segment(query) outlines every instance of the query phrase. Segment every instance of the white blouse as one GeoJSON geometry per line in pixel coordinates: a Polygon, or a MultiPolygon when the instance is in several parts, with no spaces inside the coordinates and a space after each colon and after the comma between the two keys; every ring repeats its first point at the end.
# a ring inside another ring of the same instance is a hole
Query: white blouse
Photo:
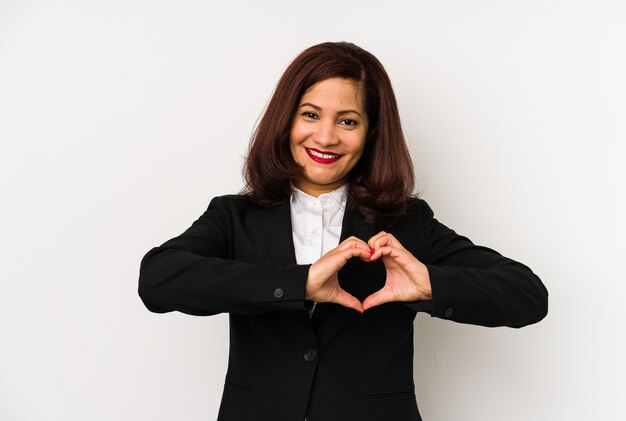
{"type": "Polygon", "coordinates": [[[339,242],[347,198],[347,185],[346,184],[331,192],[315,197],[294,188],[290,204],[293,241],[297,264],[311,264],[318,260],[321,256],[337,246],[339,242]]]}

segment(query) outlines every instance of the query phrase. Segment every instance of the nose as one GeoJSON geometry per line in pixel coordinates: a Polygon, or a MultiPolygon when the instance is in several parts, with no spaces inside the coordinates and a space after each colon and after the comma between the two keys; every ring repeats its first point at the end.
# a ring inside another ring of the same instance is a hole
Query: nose
{"type": "Polygon", "coordinates": [[[335,145],[339,143],[339,138],[336,126],[333,121],[327,121],[323,122],[320,122],[315,133],[314,139],[317,144],[321,146],[330,146],[335,145]]]}

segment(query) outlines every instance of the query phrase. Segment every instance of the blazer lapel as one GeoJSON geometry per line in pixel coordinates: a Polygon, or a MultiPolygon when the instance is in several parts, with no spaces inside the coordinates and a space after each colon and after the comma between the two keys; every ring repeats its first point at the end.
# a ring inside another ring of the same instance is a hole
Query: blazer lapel
{"type": "Polygon", "coordinates": [[[365,241],[369,240],[376,232],[369,226],[364,223],[361,217],[356,210],[352,209],[353,210],[346,210],[342,224],[342,230],[340,239],[340,243],[350,236],[354,236],[365,241]]]}
{"type": "Polygon", "coordinates": [[[289,198],[284,198],[277,206],[270,208],[263,208],[259,210],[257,215],[260,228],[267,248],[272,259],[284,264],[296,264],[295,252],[294,248],[292,232],[290,206],[289,198]]]}

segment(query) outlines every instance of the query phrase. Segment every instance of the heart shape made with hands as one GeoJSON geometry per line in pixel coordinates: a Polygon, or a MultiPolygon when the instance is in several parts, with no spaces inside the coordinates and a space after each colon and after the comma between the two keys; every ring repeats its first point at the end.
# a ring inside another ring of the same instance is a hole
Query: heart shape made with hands
{"type": "Polygon", "coordinates": [[[355,310],[361,313],[373,307],[389,302],[406,302],[432,299],[430,280],[427,267],[410,253],[392,234],[381,231],[366,242],[356,237],[349,237],[312,264],[309,270],[306,287],[306,299],[311,301],[336,303],[355,310]],[[357,257],[366,262],[374,262],[381,258],[386,270],[386,279],[383,287],[370,295],[362,302],[341,287],[338,280],[338,272],[351,259],[357,257]]]}

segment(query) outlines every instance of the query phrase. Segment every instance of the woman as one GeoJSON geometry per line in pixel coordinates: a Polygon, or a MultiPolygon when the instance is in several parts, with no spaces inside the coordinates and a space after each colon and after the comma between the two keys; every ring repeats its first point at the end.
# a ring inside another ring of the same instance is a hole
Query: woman
{"type": "Polygon", "coordinates": [[[369,53],[350,43],[323,43],[303,51],[286,70],[252,138],[245,166],[246,186],[242,194],[213,198],[207,211],[183,234],[148,252],[142,262],[138,292],[149,310],[157,312],[179,311],[197,316],[230,312],[230,356],[218,420],[421,420],[414,395],[413,372],[413,321],[418,311],[461,323],[519,327],[541,320],[547,314],[547,290],[528,267],[474,244],[438,222],[425,202],[413,197],[413,168],[403,136],[395,98],[388,76],[379,61],[369,53]]]}

